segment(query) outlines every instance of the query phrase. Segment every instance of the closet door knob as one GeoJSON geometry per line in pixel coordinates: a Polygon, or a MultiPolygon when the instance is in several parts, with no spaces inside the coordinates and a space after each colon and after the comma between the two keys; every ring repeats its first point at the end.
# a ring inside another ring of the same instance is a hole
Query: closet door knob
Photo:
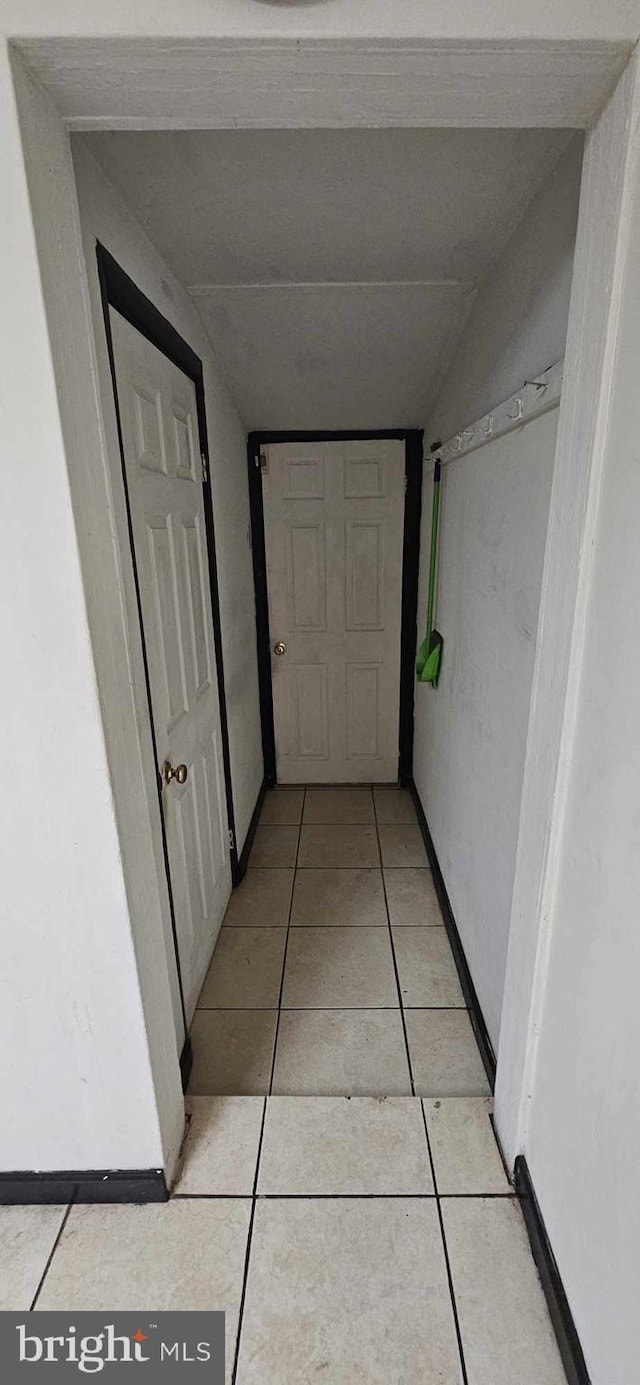
{"type": "Polygon", "coordinates": [[[168,760],[163,763],[162,770],[162,776],[164,783],[168,785],[174,778],[180,786],[186,782],[188,775],[188,769],[185,763],[180,764],[174,769],[168,760]]]}
{"type": "Polygon", "coordinates": [[[282,641],[278,641],[274,646],[274,653],[279,656],[283,655],[286,651],[286,643],[282,641]]]}

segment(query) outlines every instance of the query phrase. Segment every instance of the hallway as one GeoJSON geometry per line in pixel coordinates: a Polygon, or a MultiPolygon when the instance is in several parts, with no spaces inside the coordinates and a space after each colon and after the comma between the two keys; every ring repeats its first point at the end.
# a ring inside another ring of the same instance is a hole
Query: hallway
{"type": "Polygon", "coordinates": [[[0,420],[3,484],[3,717],[17,765],[4,796],[0,1308],[29,1320],[10,1335],[15,1355],[50,1327],[75,1362],[76,1332],[112,1333],[120,1309],[139,1360],[161,1359],[173,1309],[190,1314],[173,1359],[200,1363],[198,1309],[227,1331],[226,1365],[206,1378],[231,1385],[629,1385],[636,1380],[640,1202],[630,1197],[640,1140],[639,724],[637,714],[640,467],[640,12],[637,0],[516,6],[307,0],[126,0],[0,0],[4,297],[0,420]]]}
{"type": "Polygon", "coordinates": [[[232,895],[192,1026],[194,1064],[187,1106],[187,1133],[173,1196],[165,1206],[0,1208],[3,1265],[0,1274],[0,1306],[50,1310],[221,1309],[225,1311],[226,1385],[306,1385],[316,1377],[336,1385],[409,1385],[563,1385],[565,1376],[518,1200],[505,1172],[491,1122],[492,1103],[438,904],[411,796],[407,789],[335,788],[272,789],[265,798],[245,880],[232,895]]]}
{"type": "Polygon", "coordinates": [[[493,1130],[492,1102],[437,899],[411,794],[397,788],[273,788],[265,797],[245,879],[232,895],[192,1025],[194,1060],[187,1110],[187,1132],[172,1197],[166,1205],[0,1207],[0,1308],[42,1310],[224,1310],[227,1385],[306,1385],[316,1377],[336,1385],[409,1385],[563,1385],[566,1379],[517,1197],[507,1177],[493,1130]]]}
{"type": "Polygon", "coordinates": [[[222,1309],[226,1312],[226,1381],[232,1385],[306,1385],[317,1378],[335,1385],[414,1385],[563,1385],[565,1378],[518,1203],[505,1176],[489,1119],[491,1104],[487,1098],[437,1099],[193,1097],[187,1102],[192,1118],[173,1200],[161,1206],[1,1207],[0,1307],[16,1309],[115,1310],[222,1309]]]}
{"type": "Polygon", "coordinates": [[[344,1096],[482,1096],[489,1092],[432,881],[422,837],[409,790],[382,788],[276,788],[267,794],[244,881],[231,897],[191,1030],[195,1059],[190,1088],[194,1094],[344,1096]]]}

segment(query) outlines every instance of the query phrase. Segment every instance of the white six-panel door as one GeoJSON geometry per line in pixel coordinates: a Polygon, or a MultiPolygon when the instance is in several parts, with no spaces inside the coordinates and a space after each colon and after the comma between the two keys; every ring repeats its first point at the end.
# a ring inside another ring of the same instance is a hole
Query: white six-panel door
{"type": "Polygon", "coordinates": [[[401,610],[405,469],[405,444],[397,440],[352,441],[272,444],[262,449],[265,464],[262,475],[277,775],[279,783],[333,783],[394,782],[398,772],[401,610]]]}
{"type": "Polygon", "coordinates": [[[225,788],[203,501],[202,477],[195,389],[189,378],[114,310],[110,311],[128,490],[148,668],[159,774],[166,760],[174,769],[185,764],[188,774],[183,784],[175,777],[162,785],[162,803],[187,1023],[191,1018],[224,914],[231,887],[225,788]]]}

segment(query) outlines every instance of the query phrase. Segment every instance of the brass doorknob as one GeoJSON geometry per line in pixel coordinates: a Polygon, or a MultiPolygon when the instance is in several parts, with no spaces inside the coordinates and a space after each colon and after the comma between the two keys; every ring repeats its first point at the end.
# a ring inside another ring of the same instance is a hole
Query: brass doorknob
{"type": "Polygon", "coordinates": [[[279,656],[284,654],[286,651],[286,644],[282,641],[278,641],[274,646],[274,653],[279,656]]]}
{"type": "Polygon", "coordinates": [[[188,770],[186,764],[181,763],[174,769],[168,760],[165,760],[162,767],[162,777],[167,786],[174,778],[180,785],[184,784],[188,776],[188,770]]]}

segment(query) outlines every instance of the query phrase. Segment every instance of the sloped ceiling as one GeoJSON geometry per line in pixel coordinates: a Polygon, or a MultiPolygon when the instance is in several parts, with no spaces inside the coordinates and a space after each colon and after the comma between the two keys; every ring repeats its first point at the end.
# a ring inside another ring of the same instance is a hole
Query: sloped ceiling
{"type": "Polygon", "coordinates": [[[75,135],[90,149],[149,236],[196,300],[244,421],[249,428],[310,429],[406,427],[422,425],[465,320],[477,285],[497,258],[572,134],[564,130],[360,130],[117,132],[75,135]]]}

